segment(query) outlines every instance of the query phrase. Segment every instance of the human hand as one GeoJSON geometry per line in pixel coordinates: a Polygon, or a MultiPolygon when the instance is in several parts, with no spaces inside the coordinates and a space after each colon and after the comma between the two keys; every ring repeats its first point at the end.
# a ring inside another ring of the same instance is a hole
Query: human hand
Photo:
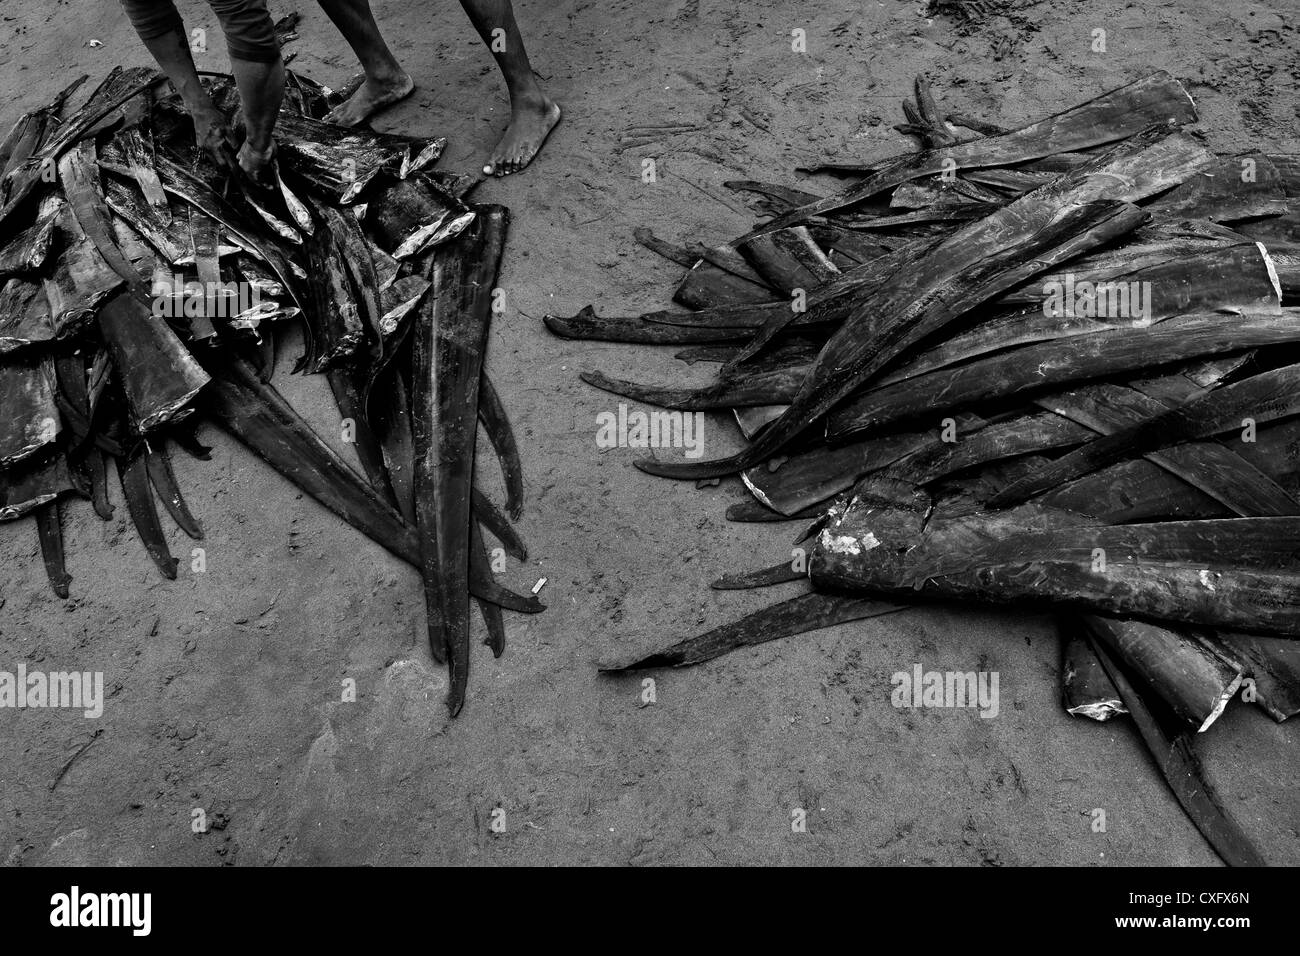
{"type": "Polygon", "coordinates": [[[237,168],[237,154],[238,144],[224,115],[214,107],[192,111],[197,146],[222,168],[233,171],[237,168]]]}
{"type": "Polygon", "coordinates": [[[258,187],[274,189],[276,185],[275,152],[274,142],[265,150],[255,150],[247,139],[241,147],[238,154],[238,163],[245,175],[258,187]]]}

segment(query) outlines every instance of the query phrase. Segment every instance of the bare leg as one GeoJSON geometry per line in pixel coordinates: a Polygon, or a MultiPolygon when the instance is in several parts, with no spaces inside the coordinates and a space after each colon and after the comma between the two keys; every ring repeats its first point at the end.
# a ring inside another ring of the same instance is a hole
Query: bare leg
{"type": "Polygon", "coordinates": [[[178,92],[194,124],[197,144],[216,162],[228,168],[234,169],[236,144],[225,117],[212,101],[200,82],[187,38],[181,29],[144,40],[145,45],[178,92]]]}
{"type": "Polygon", "coordinates": [[[359,125],[374,113],[410,95],[414,88],[413,80],[403,69],[385,42],[374,19],[368,0],[318,0],[321,6],[352,48],[365,72],[365,81],[349,100],[332,111],[327,118],[330,122],[349,127],[359,125]]]}
{"type": "Polygon", "coordinates": [[[239,165],[257,182],[265,179],[273,153],[272,135],[284,95],[285,78],[283,61],[278,59],[273,64],[232,58],[231,65],[240,95],[246,130],[246,139],[238,154],[239,165]]]}
{"type": "Polygon", "coordinates": [[[533,73],[514,14],[511,0],[460,0],[463,7],[496,60],[508,87],[512,116],[506,131],[494,149],[484,172],[499,176],[517,172],[526,166],[540,149],[550,131],[560,121],[560,107],[545,94],[533,73]]]}

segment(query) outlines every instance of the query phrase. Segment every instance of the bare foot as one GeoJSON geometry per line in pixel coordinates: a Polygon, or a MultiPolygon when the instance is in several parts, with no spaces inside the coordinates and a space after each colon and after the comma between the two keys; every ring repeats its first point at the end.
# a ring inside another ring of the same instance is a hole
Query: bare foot
{"type": "Polygon", "coordinates": [[[489,175],[504,176],[521,171],[537,154],[551,130],[556,126],[561,117],[561,110],[556,103],[543,95],[538,99],[519,100],[513,103],[511,120],[503,136],[496,146],[483,172],[489,175]]]}
{"type": "Polygon", "coordinates": [[[350,98],[330,112],[325,118],[327,122],[346,127],[354,127],[364,122],[375,113],[404,99],[414,91],[414,82],[407,73],[402,72],[393,77],[382,80],[368,77],[350,98]]]}

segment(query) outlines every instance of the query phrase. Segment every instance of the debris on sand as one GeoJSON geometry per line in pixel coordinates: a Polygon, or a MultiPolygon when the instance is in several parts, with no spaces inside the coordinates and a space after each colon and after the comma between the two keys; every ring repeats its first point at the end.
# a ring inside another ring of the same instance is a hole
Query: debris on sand
{"type": "Polygon", "coordinates": [[[1070,713],[1101,720],[1132,712],[1185,808],[1230,863],[1257,859],[1199,776],[1191,741],[1211,726],[1240,688],[1279,721],[1300,709],[1293,646],[1300,620],[1300,287],[1294,266],[1300,210],[1300,159],[1262,152],[1214,156],[1191,129],[1197,118],[1191,97],[1163,71],[1016,130],[942,112],[922,79],[903,112],[922,149],[870,165],[824,164],[815,169],[855,178],[831,196],[753,180],[728,184],[754,196],[770,219],[729,243],[679,247],[638,229],[643,245],[689,268],[674,298],[689,309],[624,317],[546,316],[547,327],[563,337],[684,346],[679,359],[720,365],[713,383],[697,388],[635,383],[591,371],[583,379],[606,391],[677,411],[732,410],[749,444],[724,460],[648,458],[636,464],[650,474],[699,481],[737,473],[754,498],[727,511],[732,520],[801,522],[794,562],[725,578],[714,587],[759,587],[802,579],[809,592],[695,637],[607,665],[605,671],[696,664],[740,647],[936,600],[1037,604],[1057,610],[1064,632],[1063,700],[1070,713]]]}
{"type": "MultiPolygon", "coordinates": [[[[191,125],[177,97],[153,70],[116,68],[76,111],[65,108],[80,79],[48,106],[21,117],[0,146],[0,217],[8,237],[0,253],[0,394],[6,411],[0,431],[0,521],[33,517],[51,587],[60,597],[70,595],[60,517],[75,497],[87,498],[105,520],[112,514],[107,474],[112,459],[133,526],[162,576],[178,576],[158,504],[187,536],[202,539],[202,524],[185,500],[171,466],[172,445],[206,458],[194,429],[203,419],[219,424],[305,493],[424,574],[432,654],[450,664],[453,716],[464,703],[469,668],[469,599],[480,604],[494,655],[505,649],[502,607],[533,614],[544,609],[535,596],[516,595],[496,582],[480,524],[520,560],[527,552],[512,525],[523,507],[522,469],[509,419],[483,368],[494,288],[509,219],[504,207],[466,204],[472,179],[432,169],[446,141],[340,129],[321,120],[338,98],[306,77],[290,71],[279,128],[278,168],[271,188],[245,182],[197,153],[191,125]],[[300,417],[272,384],[280,329],[301,318],[306,346],[296,370],[327,375],[341,413],[340,434],[357,450],[358,472],[300,417]],[[505,513],[472,484],[476,428],[480,419],[500,457],[509,495],[505,513]]],[[[233,108],[238,96],[231,76],[205,78],[214,102],[233,108]]],[[[295,20],[285,19],[280,33],[290,40],[295,20]]]]}

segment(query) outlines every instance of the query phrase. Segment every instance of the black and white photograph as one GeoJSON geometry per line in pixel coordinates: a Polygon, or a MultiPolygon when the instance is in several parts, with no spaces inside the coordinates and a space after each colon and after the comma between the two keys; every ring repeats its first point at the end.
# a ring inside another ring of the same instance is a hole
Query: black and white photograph
{"type": "Polygon", "coordinates": [[[1060,907],[1082,887],[1110,888],[1088,917],[1115,937],[1144,927],[1210,932],[1221,947],[1250,939],[1252,894],[1196,888],[1227,868],[1300,865],[1300,412],[1300,6],[1289,0],[0,0],[0,873],[42,889],[35,925],[148,936],[170,907],[147,894],[114,896],[113,876],[202,881],[198,871],[300,869],[367,890],[356,868],[876,868],[1017,870],[1022,901],[1060,907]]]}

